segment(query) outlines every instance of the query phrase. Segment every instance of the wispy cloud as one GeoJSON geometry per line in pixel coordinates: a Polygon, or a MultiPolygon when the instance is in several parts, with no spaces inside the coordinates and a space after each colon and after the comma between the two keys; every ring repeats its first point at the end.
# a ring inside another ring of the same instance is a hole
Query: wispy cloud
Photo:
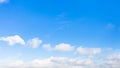
{"type": "Polygon", "coordinates": [[[107,29],[113,30],[115,27],[115,25],[111,23],[107,24],[106,28],[107,26],[107,29]]]}
{"type": "Polygon", "coordinates": [[[5,3],[9,1],[10,0],[0,0],[0,3],[5,3]]]}
{"type": "Polygon", "coordinates": [[[43,44],[43,48],[49,51],[53,50],[53,49],[50,44],[43,44]]]}
{"type": "Polygon", "coordinates": [[[65,17],[68,15],[64,12],[61,13],[57,15],[56,16],[56,20],[64,20],[68,17],[65,17]]]}
{"type": "Polygon", "coordinates": [[[62,30],[68,28],[69,28],[70,24],[69,26],[70,21],[68,20],[67,19],[67,14],[63,12],[59,14],[58,14],[56,18],[57,21],[59,25],[60,26],[56,29],[58,30],[62,30]]]}

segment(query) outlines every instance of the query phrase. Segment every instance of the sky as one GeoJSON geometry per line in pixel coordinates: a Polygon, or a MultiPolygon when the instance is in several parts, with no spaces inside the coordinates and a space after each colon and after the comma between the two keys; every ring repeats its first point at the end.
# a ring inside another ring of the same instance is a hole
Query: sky
{"type": "Polygon", "coordinates": [[[0,68],[119,68],[120,66],[120,12],[120,1],[118,0],[0,0],[0,68]]]}

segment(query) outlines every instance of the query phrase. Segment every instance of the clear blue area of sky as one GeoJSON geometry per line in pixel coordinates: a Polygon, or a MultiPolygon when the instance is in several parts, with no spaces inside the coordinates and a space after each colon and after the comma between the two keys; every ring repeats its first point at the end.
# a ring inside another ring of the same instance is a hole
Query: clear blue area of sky
{"type": "Polygon", "coordinates": [[[69,43],[75,46],[79,46],[81,45],[87,47],[99,47],[103,48],[106,47],[115,48],[119,48],[120,42],[120,1],[118,0],[10,0],[8,3],[0,4],[0,36],[2,36],[19,35],[26,40],[27,40],[34,37],[39,37],[45,43],[49,43],[53,45],[53,46],[59,43],[66,42],[64,43],[69,43]]]}

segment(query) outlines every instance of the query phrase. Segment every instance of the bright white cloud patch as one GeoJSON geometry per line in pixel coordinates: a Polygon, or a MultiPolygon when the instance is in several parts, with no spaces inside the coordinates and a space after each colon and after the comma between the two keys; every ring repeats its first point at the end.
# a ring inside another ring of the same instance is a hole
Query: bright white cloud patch
{"type": "Polygon", "coordinates": [[[25,45],[25,43],[23,39],[19,36],[18,35],[14,35],[14,36],[2,37],[0,37],[0,40],[3,41],[10,43],[9,44],[9,45],[13,45],[18,44],[25,45]]]}
{"type": "Polygon", "coordinates": [[[59,51],[70,51],[74,50],[74,46],[72,46],[69,44],[62,43],[57,45],[56,45],[54,49],[54,50],[59,51]]]}
{"type": "Polygon", "coordinates": [[[28,40],[27,45],[33,48],[37,48],[42,42],[43,41],[37,38],[33,38],[33,39],[28,40]]]}
{"type": "Polygon", "coordinates": [[[101,53],[102,49],[101,51],[101,48],[90,48],[78,47],[76,51],[77,54],[89,56],[93,56],[93,55],[101,53]]]}

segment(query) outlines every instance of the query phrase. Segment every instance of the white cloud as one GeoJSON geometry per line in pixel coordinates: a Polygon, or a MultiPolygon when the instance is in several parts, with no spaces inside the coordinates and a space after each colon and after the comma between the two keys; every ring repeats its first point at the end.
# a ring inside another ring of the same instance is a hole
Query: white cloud
{"type": "Polygon", "coordinates": [[[23,41],[25,40],[23,39],[18,35],[14,35],[14,36],[0,37],[0,41],[4,41],[9,43],[8,44],[12,46],[16,44],[26,45],[33,48],[37,48],[39,45],[40,44],[42,43],[42,40],[37,39],[39,38],[34,38],[27,41],[28,42],[23,41]]]}
{"type": "Polygon", "coordinates": [[[45,44],[44,43],[43,48],[50,51],[73,51],[74,50],[74,46],[72,46],[69,44],[63,43],[61,43],[52,48],[50,44],[45,44]]]}
{"type": "Polygon", "coordinates": [[[54,49],[54,50],[59,51],[70,51],[74,50],[74,46],[72,46],[69,44],[62,43],[57,45],[56,45],[54,49]]]}
{"type": "Polygon", "coordinates": [[[105,58],[109,60],[117,59],[118,60],[119,59],[120,61],[120,53],[117,53],[110,55],[105,58]]]}
{"type": "Polygon", "coordinates": [[[37,59],[30,61],[27,62],[20,60],[12,62],[13,63],[6,64],[6,66],[2,67],[1,65],[0,67],[5,68],[5,67],[10,68],[89,68],[87,67],[93,68],[94,64],[94,61],[90,59],[78,59],[74,58],[60,57],[49,57],[51,58],[41,59],[37,59]]]}
{"type": "Polygon", "coordinates": [[[0,3],[4,3],[9,1],[8,0],[0,0],[0,3]]]}
{"type": "Polygon", "coordinates": [[[36,59],[29,61],[18,60],[14,61],[13,60],[9,63],[3,64],[5,63],[0,63],[0,67],[3,68],[119,68],[120,66],[120,53],[116,53],[118,54],[113,54],[109,55],[105,58],[102,57],[102,60],[98,58],[99,59],[87,58],[80,58],[82,59],[78,58],[74,58],[62,57],[52,57],[41,59],[36,59]]]}
{"type": "Polygon", "coordinates": [[[83,58],[76,57],[72,58],[66,57],[53,57],[38,59],[38,58],[31,60],[27,61],[19,60],[15,60],[17,61],[13,60],[5,63],[0,62],[0,68],[119,68],[120,66],[120,53],[114,53],[116,54],[112,54],[102,57],[101,58],[101,59],[96,57],[92,58],[87,57],[83,58]]]}
{"type": "Polygon", "coordinates": [[[9,44],[9,45],[13,45],[18,44],[25,45],[25,43],[23,39],[19,36],[18,35],[14,35],[14,36],[2,37],[0,37],[0,40],[3,41],[10,43],[9,44]]]}
{"type": "Polygon", "coordinates": [[[101,53],[102,49],[101,51],[101,48],[90,48],[78,47],[76,51],[77,54],[88,56],[93,56],[93,55],[101,53]]]}
{"type": "Polygon", "coordinates": [[[37,48],[42,42],[43,41],[37,38],[33,38],[33,39],[28,40],[27,45],[33,48],[37,48]]]}
{"type": "Polygon", "coordinates": [[[107,58],[103,59],[105,61],[103,65],[102,63],[101,66],[103,68],[120,68],[120,53],[113,53],[115,54],[111,54],[105,57],[107,58]]]}

